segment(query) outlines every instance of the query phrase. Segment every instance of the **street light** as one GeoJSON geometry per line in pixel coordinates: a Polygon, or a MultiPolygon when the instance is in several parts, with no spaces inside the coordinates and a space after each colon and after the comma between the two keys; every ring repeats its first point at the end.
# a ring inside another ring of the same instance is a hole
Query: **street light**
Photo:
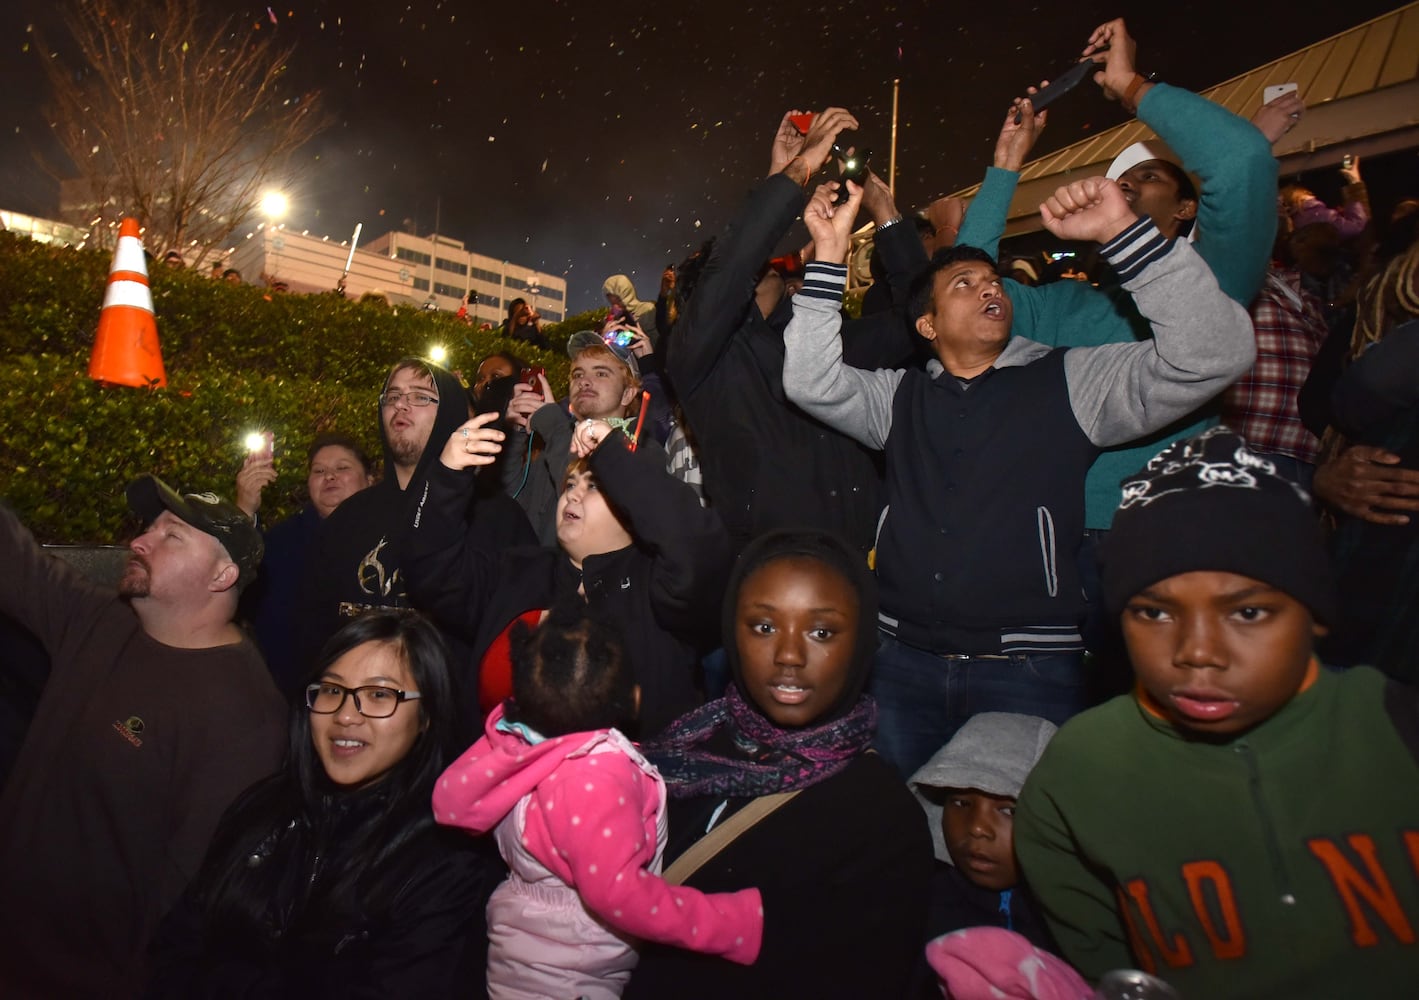
{"type": "Polygon", "coordinates": [[[289,206],[287,195],[275,189],[265,192],[260,205],[261,211],[273,224],[285,216],[289,206]]]}

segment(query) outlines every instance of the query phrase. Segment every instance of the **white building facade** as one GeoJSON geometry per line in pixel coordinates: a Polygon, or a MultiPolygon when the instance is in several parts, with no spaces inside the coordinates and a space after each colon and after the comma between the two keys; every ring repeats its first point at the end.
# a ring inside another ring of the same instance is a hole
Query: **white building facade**
{"type": "Polygon", "coordinates": [[[284,282],[291,292],[319,292],[333,290],[350,263],[345,280],[346,295],[354,300],[368,293],[384,295],[395,303],[457,311],[465,294],[469,297],[469,310],[476,321],[499,324],[506,315],[506,302],[523,297],[550,323],[565,318],[566,280],[521,265],[468,251],[462,242],[440,235],[422,237],[400,232],[389,232],[350,253],[348,242],[337,242],[284,228],[265,226],[237,244],[225,264],[240,271],[245,281],[252,283],[284,282]]]}

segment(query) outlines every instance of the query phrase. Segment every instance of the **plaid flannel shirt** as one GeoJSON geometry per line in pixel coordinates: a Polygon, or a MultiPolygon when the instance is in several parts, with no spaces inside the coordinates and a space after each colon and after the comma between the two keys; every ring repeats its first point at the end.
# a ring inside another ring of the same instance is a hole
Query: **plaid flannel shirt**
{"type": "Polygon", "coordinates": [[[1258,452],[1283,454],[1311,464],[1315,463],[1321,441],[1305,428],[1298,414],[1297,396],[1310,371],[1314,357],[1329,333],[1320,299],[1302,288],[1299,272],[1272,265],[1251,311],[1257,342],[1257,361],[1251,370],[1225,392],[1222,398],[1225,420],[1258,452]]]}

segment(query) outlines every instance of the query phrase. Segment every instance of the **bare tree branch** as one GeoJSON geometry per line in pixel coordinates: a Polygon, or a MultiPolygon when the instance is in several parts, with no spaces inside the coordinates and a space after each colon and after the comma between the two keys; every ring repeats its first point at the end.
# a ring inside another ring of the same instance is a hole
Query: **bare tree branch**
{"type": "Polygon", "coordinates": [[[112,0],[68,0],[64,15],[70,45],[57,50],[40,38],[37,45],[52,91],[50,127],[70,162],[60,167],[41,164],[63,178],[68,220],[87,227],[99,241],[106,240],[124,215],[134,215],[148,230],[150,248],[179,248],[199,262],[252,216],[260,190],[295,177],[293,152],[331,123],[316,92],[289,94],[282,85],[294,49],[231,19],[213,23],[200,13],[197,0],[154,0],[133,4],[112,0]]]}

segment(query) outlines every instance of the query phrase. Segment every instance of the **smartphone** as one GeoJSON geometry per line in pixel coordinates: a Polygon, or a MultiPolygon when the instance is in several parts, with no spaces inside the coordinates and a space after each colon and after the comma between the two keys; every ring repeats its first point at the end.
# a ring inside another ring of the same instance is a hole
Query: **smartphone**
{"type": "Polygon", "coordinates": [[[802,114],[794,115],[789,116],[789,120],[801,134],[806,135],[810,129],[817,114],[811,112],[802,114]]]}
{"type": "MultiPolygon", "coordinates": [[[[1028,96],[1036,113],[1043,110],[1059,98],[1073,89],[1088,76],[1100,69],[1099,65],[1088,59],[1075,64],[1036,93],[1028,96]]],[[[1022,114],[1017,113],[1015,120],[1016,126],[1022,123],[1022,114]]]]}
{"type": "Polygon", "coordinates": [[[274,432],[254,432],[246,436],[245,443],[248,451],[252,454],[267,461],[273,460],[274,454],[274,432]]]}
{"type": "Polygon", "coordinates": [[[545,377],[545,368],[541,366],[522,368],[519,381],[530,386],[537,395],[541,395],[540,383],[538,377],[545,377]]]}
{"type": "Polygon", "coordinates": [[[1298,89],[1298,84],[1293,82],[1276,85],[1266,86],[1263,91],[1263,104],[1269,104],[1281,97],[1287,94],[1296,92],[1298,89]]]}
{"type": "Polygon", "coordinates": [[[842,183],[834,200],[834,204],[845,204],[850,196],[845,182],[849,180],[861,187],[865,184],[867,175],[870,171],[870,158],[873,152],[869,149],[863,149],[850,155],[836,142],[831,146],[831,153],[838,161],[842,183]]]}
{"type": "Polygon", "coordinates": [[[602,338],[608,343],[621,348],[628,348],[636,341],[636,335],[634,331],[629,329],[622,328],[608,331],[602,338]]]}
{"type": "Polygon", "coordinates": [[[1342,157],[1341,166],[1342,170],[1349,170],[1353,168],[1354,158],[1352,154],[1346,154],[1342,157]]]}

